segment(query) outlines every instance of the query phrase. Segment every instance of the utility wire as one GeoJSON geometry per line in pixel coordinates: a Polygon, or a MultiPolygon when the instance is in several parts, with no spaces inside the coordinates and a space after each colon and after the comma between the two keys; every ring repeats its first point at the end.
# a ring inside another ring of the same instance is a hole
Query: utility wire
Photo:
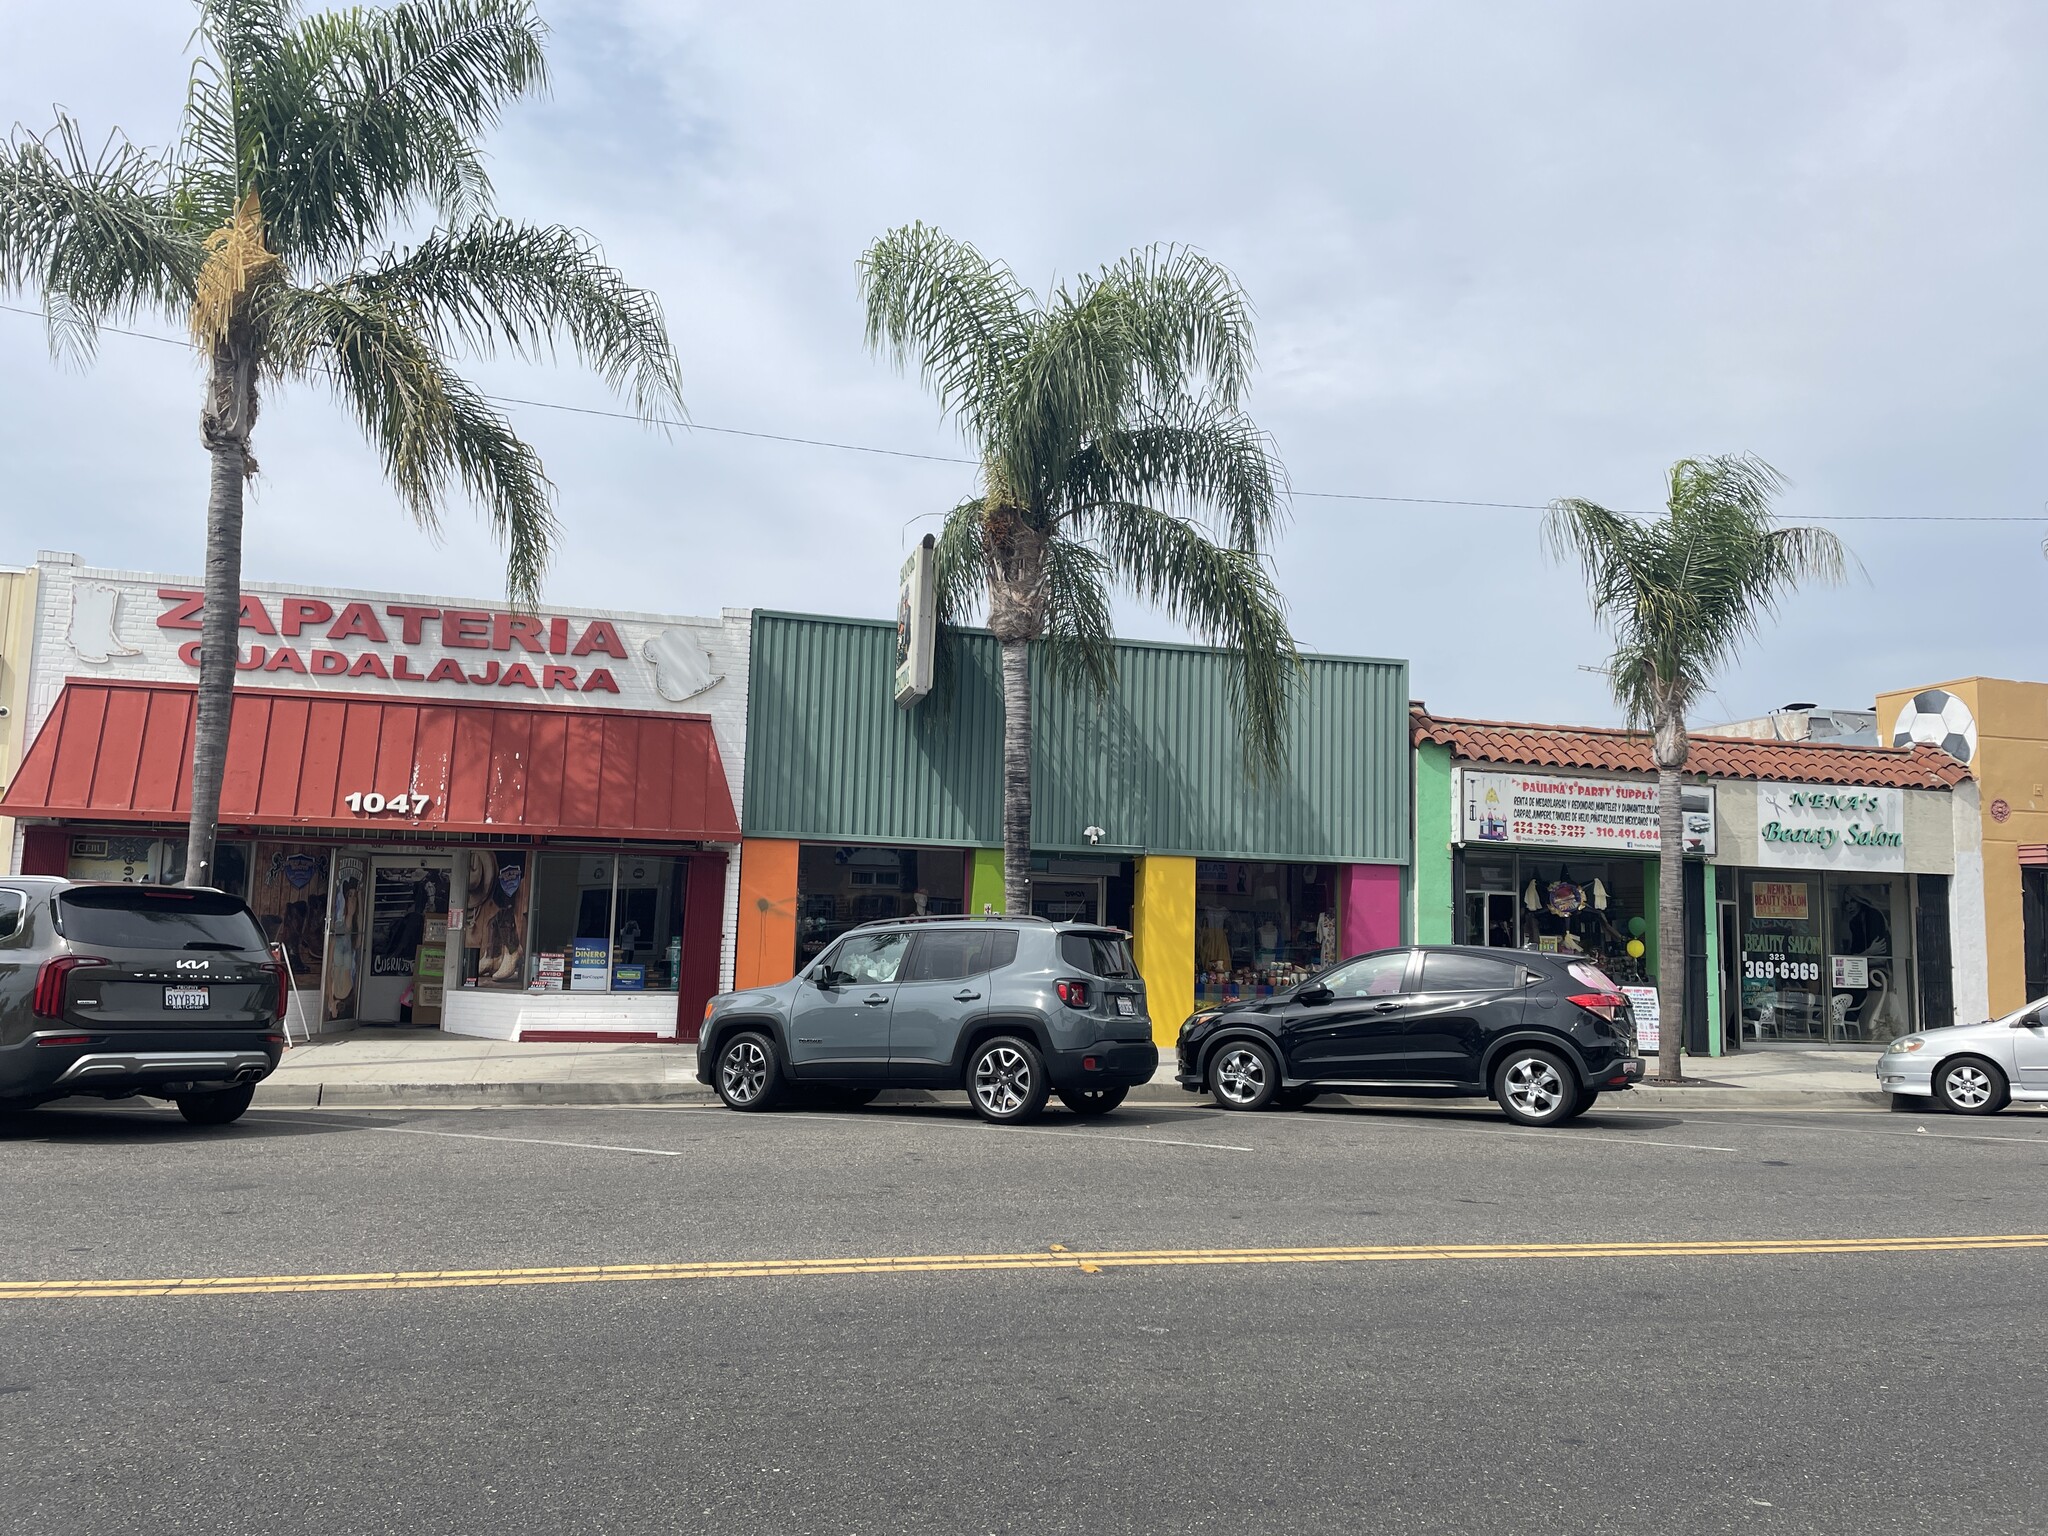
{"type": "MultiPolygon", "coordinates": [[[[964,457],[923,453],[754,430],[715,426],[683,419],[653,416],[487,393],[484,397],[496,403],[760,440],[937,463],[972,465],[979,461],[964,457]]],[[[1292,490],[1293,497],[1408,505],[1531,511],[1548,511],[1548,504],[1339,492],[1292,490]]],[[[1975,523],[2040,524],[2047,516],[1977,514],[1805,514],[1810,521],[1851,523],[1975,523]]],[[[190,349],[191,343],[176,338],[103,324],[97,330],[190,349]]],[[[40,310],[0,303],[0,310],[35,318],[44,318],[40,310]]],[[[1633,516],[1657,516],[1654,512],[1617,509],[1633,516]]]]}

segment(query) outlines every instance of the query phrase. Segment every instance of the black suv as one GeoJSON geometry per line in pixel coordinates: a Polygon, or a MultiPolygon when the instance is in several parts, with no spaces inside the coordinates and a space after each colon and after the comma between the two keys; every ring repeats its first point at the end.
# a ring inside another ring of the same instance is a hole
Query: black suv
{"type": "Polygon", "coordinates": [[[1323,1092],[1493,1097],[1510,1119],[1532,1126],[1557,1125],[1589,1110],[1603,1091],[1626,1089],[1643,1074],[1629,1001],[1591,961],[1569,955],[1463,947],[1425,947],[1387,950],[1347,960],[1276,996],[1197,1012],[1182,1025],[1178,1040],[1177,1081],[1189,1092],[1209,1091],[1226,1110],[1302,1105],[1323,1092]]]}
{"type": "Polygon", "coordinates": [[[0,881],[0,1109],[21,1109],[74,1094],[116,1099],[142,1094],[172,1100],[190,1123],[216,1125],[235,1121],[249,1106],[256,1082],[274,1070],[286,1041],[280,1031],[288,994],[286,971],[269,950],[256,918],[239,898],[211,889],[80,882],[51,878],[13,877],[0,881]]]}

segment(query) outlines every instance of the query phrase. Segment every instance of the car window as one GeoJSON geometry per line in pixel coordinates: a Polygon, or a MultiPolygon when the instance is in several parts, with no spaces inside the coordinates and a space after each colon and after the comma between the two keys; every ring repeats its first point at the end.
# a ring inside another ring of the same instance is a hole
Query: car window
{"type": "Polygon", "coordinates": [[[991,970],[1000,970],[1012,964],[1016,960],[1019,940],[1017,929],[999,929],[991,931],[991,952],[986,969],[991,970]]]}
{"type": "Polygon", "coordinates": [[[1368,956],[1338,967],[1318,978],[1319,983],[1339,998],[1388,996],[1400,992],[1410,953],[1404,950],[1368,956]]]}
{"type": "Polygon", "coordinates": [[[979,974],[988,968],[988,956],[992,935],[986,932],[956,931],[921,932],[916,937],[903,979],[907,981],[937,981],[961,979],[979,974]]]}
{"type": "Polygon", "coordinates": [[[1573,962],[1566,967],[1573,978],[1582,984],[1603,992],[1619,992],[1620,988],[1604,971],[1589,962],[1573,962]]]}
{"type": "Polygon", "coordinates": [[[855,936],[846,940],[829,961],[833,972],[842,979],[856,983],[880,983],[896,981],[909,945],[910,934],[898,931],[855,936]]]}
{"type": "Polygon", "coordinates": [[[102,887],[81,887],[61,892],[58,902],[58,924],[65,937],[75,944],[112,948],[175,950],[266,950],[266,942],[247,906],[237,897],[205,889],[114,885],[102,887]]]}
{"type": "Polygon", "coordinates": [[[1061,935],[1059,942],[1060,955],[1065,965],[1103,979],[1136,979],[1138,974],[1128,941],[1120,937],[1069,932],[1061,935]]]}
{"type": "Polygon", "coordinates": [[[1522,968],[1513,962],[1466,954],[1433,951],[1424,953],[1420,989],[1426,992],[1508,990],[1519,986],[1522,968]]]}
{"type": "Polygon", "coordinates": [[[22,930],[27,898],[23,892],[11,889],[0,890],[0,940],[12,939],[22,930]]]}

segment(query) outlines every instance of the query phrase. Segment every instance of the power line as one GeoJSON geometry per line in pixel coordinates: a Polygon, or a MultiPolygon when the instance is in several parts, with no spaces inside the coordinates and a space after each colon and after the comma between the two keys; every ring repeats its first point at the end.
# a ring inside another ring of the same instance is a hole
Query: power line
{"type": "MultiPolygon", "coordinates": [[[[633,413],[485,393],[484,398],[503,404],[767,441],[937,463],[971,465],[979,462],[971,458],[924,453],[700,423],[678,418],[640,416],[633,413]]],[[[1292,490],[1293,497],[1393,504],[1543,512],[1549,504],[1343,492],[1292,490]]],[[[2048,520],[2048,514],[2033,516],[2002,514],[1804,514],[1809,521],[1848,523],[1943,523],[2037,524],[2048,520]]],[[[97,329],[119,335],[191,349],[189,341],[105,324],[97,329]]],[[[42,311],[1,303],[0,310],[41,319],[42,311]]],[[[1654,512],[1616,508],[1632,516],[1657,516],[1654,512]]]]}

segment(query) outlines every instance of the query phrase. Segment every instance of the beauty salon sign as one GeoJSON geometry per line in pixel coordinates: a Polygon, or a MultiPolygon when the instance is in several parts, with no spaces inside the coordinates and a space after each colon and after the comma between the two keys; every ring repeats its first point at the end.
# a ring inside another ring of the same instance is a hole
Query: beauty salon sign
{"type": "Polygon", "coordinates": [[[1766,867],[1902,873],[1906,867],[1904,841],[1904,793],[1901,789],[1760,783],[1757,787],[1758,864],[1766,867]]]}

